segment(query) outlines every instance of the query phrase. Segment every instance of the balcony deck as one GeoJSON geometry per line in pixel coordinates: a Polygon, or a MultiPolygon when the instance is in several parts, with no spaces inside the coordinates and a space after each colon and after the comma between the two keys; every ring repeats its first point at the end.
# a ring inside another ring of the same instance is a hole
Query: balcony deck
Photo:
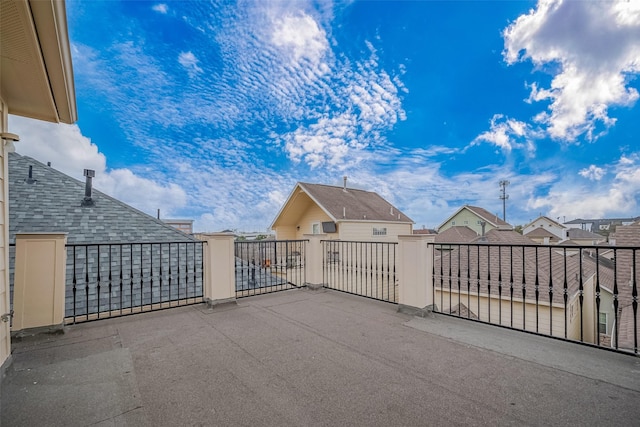
{"type": "Polygon", "coordinates": [[[14,426],[51,425],[69,426],[80,425],[407,425],[636,425],[640,420],[640,358],[443,316],[416,318],[398,312],[395,305],[333,291],[301,289],[241,299],[237,305],[224,305],[212,309],[199,305],[69,326],[65,334],[24,338],[14,344],[13,361],[2,384],[1,424],[14,426]]]}

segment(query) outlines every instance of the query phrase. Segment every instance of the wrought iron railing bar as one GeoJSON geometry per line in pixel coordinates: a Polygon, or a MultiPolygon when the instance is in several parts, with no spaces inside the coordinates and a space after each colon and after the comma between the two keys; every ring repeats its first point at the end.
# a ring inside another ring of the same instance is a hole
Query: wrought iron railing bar
{"type": "Polygon", "coordinates": [[[491,323],[491,251],[491,246],[487,245],[487,293],[488,305],[487,303],[488,311],[488,322],[491,323]]]}
{"type": "Polygon", "coordinates": [[[449,293],[449,313],[451,313],[452,309],[452,279],[451,281],[452,273],[452,255],[451,257],[452,252],[450,252],[450,256],[448,258],[448,279],[447,279],[449,290],[448,295],[449,293]]]}
{"type": "Polygon", "coordinates": [[[535,297],[536,317],[536,332],[539,332],[539,265],[538,250],[538,246],[535,249],[535,274],[534,293],[535,297]]]}
{"type": "MultiPolygon", "coordinates": [[[[600,333],[599,329],[600,321],[599,316],[600,318],[600,274],[599,249],[597,246],[595,252],[596,276],[595,296],[596,308],[596,313],[595,313],[597,320],[597,329],[596,333],[597,341],[597,345],[600,345],[600,333]]],[[[605,327],[606,330],[606,324],[605,327]]]]}
{"type": "Polygon", "coordinates": [[[86,317],[88,321],[89,315],[89,308],[88,310],[89,302],[89,268],[88,247],[90,246],[85,246],[85,297],[86,317]]]}
{"type": "Polygon", "coordinates": [[[502,290],[502,248],[498,248],[498,315],[499,313],[498,323],[502,325],[502,306],[501,302],[502,290]]]}
{"type": "Polygon", "coordinates": [[[638,295],[637,282],[636,273],[637,275],[636,266],[636,249],[633,249],[632,256],[632,300],[633,316],[633,320],[634,328],[633,326],[634,348],[634,353],[638,355],[638,295]]]}
{"type": "Polygon", "coordinates": [[[77,261],[76,254],[76,247],[73,247],[73,274],[72,285],[73,307],[73,320],[75,324],[76,316],[76,310],[77,304],[76,300],[77,286],[76,265],[77,261]]]}
{"type": "Polygon", "coordinates": [[[619,349],[619,341],[618,337],[619,329],[619,313],[618,288],[617,265],[617,249],[613,247],[613,269],[614,279],[613,296],[614,318],[614,341],[615,349],[619,349]]]}
{"type": "Polygon", "coordinates": [[[567,269],[567,257],[566,246],[563,250],[564,277],[563,284],[563,289],[564,311],[565,314],[564,319],[564,338],[567,339],[568,335],[567,306],[568,308],[568,292],[567,269]]]}
{"type": "Polygon", "coordinates": [[[510,254],[510,307],[510,327],[514,328],[513,327],[513,299],[514,289],[513,266],[513,246],[509,246],[510,254]]]}
{"type": "MultiPolygon", "coordinates": [[[[549,249],[549,282],[548,286],[549,298],[550,307],[553,303],[553,270],[552,251],[550,246],[549,249]]],[[[553,309],[549,309],[549,329],[550,327],[549,335],[553,335],[553,309]]]]}
{"type": "Polygon", "coordinates": [[[583,293],[584,288],[583,277],[584,273],[583,268],[583,248],[579,248],[579,294],[580,316],[580,341],[584,341],[584,334],[583,307],[583,303],[584,297],[583,293]]]}

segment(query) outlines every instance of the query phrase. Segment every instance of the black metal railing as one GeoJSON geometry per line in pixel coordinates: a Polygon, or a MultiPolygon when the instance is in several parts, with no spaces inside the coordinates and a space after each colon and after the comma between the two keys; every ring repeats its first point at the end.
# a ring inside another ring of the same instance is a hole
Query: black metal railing
{"type": "Polygon", "coordinates": [[[136,243],[67,244],[65,323],[74,323],[198,303],[203,302],[203,242],[145,242],[136,243]]]}
{"type": "Polygon", "coordinates": [[[373,242],[351,241],[326,240],[322,242],[323,254],[323,283],[328,288],[371,298],[393,303],[398,303],[396,280],[396,253],[397,243],[389,242],[373,242]]]}
{"type": "Polygon", "coordinates": [[[441,313],[567,340],[638,354],[638,292],[640,248],[615,246],[552,246],[548,245],[464,244],[430,244],[433,250],[433,291],[434,311],[441,313]]]}
{"type": "Polygon", "coordinates": [[[304,287],[306,282],[305,270],[306,256],[306,240],[263,240],[259,241],[235,241],[235,262],[236,296],[238,298],[304,287]]]}

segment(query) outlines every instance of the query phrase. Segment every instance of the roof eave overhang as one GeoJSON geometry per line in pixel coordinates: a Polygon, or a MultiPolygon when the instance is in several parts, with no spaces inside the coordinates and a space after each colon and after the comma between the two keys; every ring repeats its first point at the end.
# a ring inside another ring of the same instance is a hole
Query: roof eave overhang
{"type": "Polygon", "coordinates": [[[73,123],[77,121],[77,110],[71,53],[64,0],[18,0],[10,2],[2,2],[3,20],[0,51],[2,80],[2,97],[7,104],[9,113],[22,116],[52,122],[73,123]]]}

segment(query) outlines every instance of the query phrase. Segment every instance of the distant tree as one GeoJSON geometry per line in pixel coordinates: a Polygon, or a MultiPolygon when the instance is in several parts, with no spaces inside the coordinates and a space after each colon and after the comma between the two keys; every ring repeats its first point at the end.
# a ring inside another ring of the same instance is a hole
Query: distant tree
{"type": "Polygon", "coordinates": [[[521,225],[517,225],[514,227],[514,231],[515,231],[520,234],[523,234],[523,226],[521,225]]]}
{"type": "Polygon", "coordinates": [[[263,240],[267,238],[267,236],[262,234],[259,234],[261,235],[256,236],[255,240],[263,240]]]}
{"type": "Polygon", "coordinates": [[[236,241],[246,241],[246,237],[244,236],[238,236],[236,239],[236,241]]]}

